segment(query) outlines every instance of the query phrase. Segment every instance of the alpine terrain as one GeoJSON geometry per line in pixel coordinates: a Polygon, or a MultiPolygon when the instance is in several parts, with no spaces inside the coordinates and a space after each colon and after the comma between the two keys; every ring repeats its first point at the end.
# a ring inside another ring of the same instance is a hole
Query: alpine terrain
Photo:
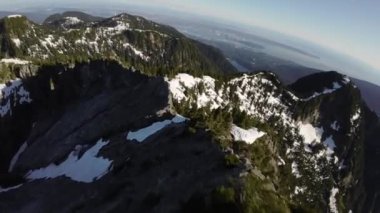
{"type": "Polygon", "coordinates": [[[238,73],[218,49],[188,38],[171,27],[152,22],[141,17],[123,14],[108,18],[94,17],[77,11],[50,16],[42,25],[34,23],[23,16],[11,15],[0,20],[0,212],[264,212],[380,212],[380,171],[377,165],[380,159],[380,128],[378,116],[369,109],[361,97],[360,91],[350,78],[335,72],[316,73],[302,78],[287,87],[270,70],[254,74],[238,73]]]}

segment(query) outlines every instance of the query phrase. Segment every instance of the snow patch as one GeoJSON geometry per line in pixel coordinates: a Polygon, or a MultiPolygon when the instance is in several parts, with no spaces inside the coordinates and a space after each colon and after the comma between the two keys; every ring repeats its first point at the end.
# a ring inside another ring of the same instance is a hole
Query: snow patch
{"type": "Polygon", "coordinates": [[[21,42],[19,38],[13,38],[11,39],[12,41],[16,46],[17,47],[19,48],[21,44],[21,42]]]}
{"type": "Polygon", "coordinates": [[[286,165],[285,161],[280,157],[282,156],[278,156],[279,161],[278,164],[280,166],[286,165]]]}
{"type": "Polygon", "coordinates": [[[204,76],[201,78],[194,77],[188,74],[181,73],[171,80],[167,80],[169,87],[171,93],[174,99],[180,102],[185,101],[191,100],[196,102],[197,108],[202,108],[208,106],[210,106],[211,111],[212,110],[220,108],[226,104],[221,93],[223,91],[216,91],[215,81],[212,77],[204,76]],[[185,94],[187,90],[197,89],[198,85],[201,89],[202,87],[201,91],[198,87],[198,92],[199,94],[192,98],[189,94],[185,94]]]}
{"type": "Polygon", "coordinates": [[[339,212],[337,207],[337,203],[336,196],[339,191],[339,189],[337,188],[332,188],[330,193],[329,202],[329,206],[331,213],[337,213],[339,212]]]}
{"type": "Polygon", "coordinates": [[[15,15],[10,15],[6,17],[8,18],[20,18],[24,16],[17,14],[13,14],[15,15]]]}
{"type": "Polygon", "coordinates": [[[192,76],[191,75],[182,73],[183,74],[179,74],[172,79],[173,80],[168,81],[169,85],[169,88],[174,98],[179,101],[186,100],[187,100],[187,98],[185,94],[185,90],[188,88],[193,88],[196,84],[198,80],[192,76]]]}
{"type": "Polygon", "coordinates": [[[359,123],[361,115],[361,110],[359,106],[358,108],[352,115],[350,119],[351,127],[351,133],[354,133],[357,128],[359,127],[359,123]]]}
{"type": "MultiPolygon", "coordinates": [[[[341,84],[337,82],[333,82],[332,88],[326,88],[321,92],[320,93],[316,92],[311,96],[303,100],[307,101],[315,98],[319,96],[332,93],[341,88],[342,88],[342,84],[341,84]]],[[[347,81],[345,80],[344,80],[343,84],[347,84],[349,82],[345,83],[347,81]]]]}
{"type": "Polygon", "coordinates": [[[323,128],[321,128],[315,127],[308,123],[304,123],[300,122],[298,123],[299,131],[300,135],[303,136],[305,145],[306,144],[313,144],[314,142],[319,143],[321,142],[321,138],[323,133],[323,128]]]}
{"type": "Polygon", "coordinates": [[[127,23],[123,21],[117,20],[116,22],[116,26],[112,27],[103,28],[104,33],[105,33],[111,36],[115,35],[120,34],[125,31],[129,29],[130,29],[130,27],[129,23],[127,23]]]}
{"type": "Polygon", "coordinates": [[[292,162],[291,168],[292,170],[292,174],[297,178],[303,177],[302,176],[299,171],[298,166],[299,165],[295,162],[292,162]]]}
{"type": "Polygon", "coordinates": [[[149,126],[133,132],[134,131],[130,131],[127,136],[127,140],[135,140],[139,142],[142,142],[147,138],[166,127],[171,124],[181,123],[186,121],[188,119],[180,115],[176,115],[175,117],[170,120],[166,120],[154,123],[149,126]]]}
{"type": "Polygon", "coordinates": [[[307,188],[303,187],[296,186],[294,191],[294,195],[295,193],[296,195],[304,193],[306,190],[306,189],[307,188]]]}
{"type": "Polygon", "coordinates": [[[329,137],[323,142],[327,149],[326,153],[328,157],[327,158],[329,161],[334,153],[334,150],[336,147],[335,143],[331,135],[330,137],[329,137]]]}
{"type": "Polygon", "coordinates": [[[65,25],[71,26],[69,25],[75,25],[83,22],[83,21],[76,17],[65,17],[65,25]]]}
{"type": "Polygon", "coordinates": [[[231,133],[235,141],[243,141],[247,143],[247,144],[251,144],[253,143],[259,138],[265,135],[267,133],[261,132],[256,128],[252,128],[247,130],[239,127],[233,124],[231,128],[231,133]]]}
{"type": "Polygon", "coordinates": [[[23,60],[16,58],[4,58],[0,61],[1,63],[10,64],[25,65],[30,63],[29,61],[23,60]]]}
{"type": "Polygon", "coordinates": [[[101,138],[96,144],[89,149],[80,157],[78,155],[80,146],[76,147],[76,149],[70,153],[66,160],[58,165],[52,164],[46,167],[31,171],[26,175],[27,179],[33,180],[36,179],[55,178],[61,176],[65,176],[75,181],[89,183],[99,179],[105,175],[109,170],[112,160],[111,160],[98,156],[99,151],[105,146],[109,143],[109,141],[105,141],[101,138]]]}
{"type": "Polygon", "coordinates": [[[11,172],[12,172],[14,167],[18,160],[20,156],[26,149],[28,145],[26,141],[25,143],[22,144],[19,149],[16,153],[11,160],[10,165],[8,171],[11,172]]]}
{"type": "Polygon", "coordinates": [[[128,48],[132,50],[134,53],[134,54],[138,56],[142,59],[146,61],[147,61],[151,58],[148,56],[147,56],[141,51],[135,48],[135,47],[128,43],[124,43],[123,46],[124,48],[128,48]]]}
{"type": "Polygon", "coordinates": [[[351,123],[353,124],[358,120],[359,120],[361,112],[360,108],[358,108],[352,116],[351,119],[351,123]]]}

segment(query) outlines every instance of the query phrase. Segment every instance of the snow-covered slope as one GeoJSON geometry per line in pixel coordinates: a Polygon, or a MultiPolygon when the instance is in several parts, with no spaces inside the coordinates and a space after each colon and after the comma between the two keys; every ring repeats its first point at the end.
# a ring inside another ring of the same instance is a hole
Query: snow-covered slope
{"type": "Polygon", "coordinates": [[[97,143],[87,150],[80,157],[82,146],[76,146],[74,151],[70,153],[66,160],[57,165],[53,164],[46,167],[35,170],[30,171],[26,176],[27,179],[31,180],[49,178],[55,178],[61,176],[65,176],[70,178],[75,181],[90,183],[97,179],[98,179],[105,175],[109,169],[112,162],[112,160],[109,160],[102,157],[96,157],[101,149],[109,143],[101,139],[97,143]]]}
{"type": "MultiPolygon", "coordinates": [[[[342,191],[349,190],[347,186],[341,185],[343,178],[336,175],[343,168],[348,168],[345,162],[353,160],[345,159],[347,155],[341,152],[344,146],[362,146],[359,144],[353,145],[345,143],[345,137],[350,137],[351,133],[357,131],[357,127],[360,107],[351,115],[335,115],[339,121],[332,121],[323,117],[329,115],[323,111],[319,111],[318,106],[315,106],[315,99],[327,104],[331,104],[330,109],[339,110],[339,106],[328,98],[342,91],[357,90],[345,76],[333,83],[332,89],[325,89],[320,92],[315,91],[311,97],[306,98],[298,97],[291,91],[283,87],[274,75],[267,73],[260,73],[252,75],[244,75],[233,78],[225,82],[220,81],[208,76],[196,77],[186,74],[179,74],[171,79],[167,79],[172,96],[179,106],[186,105],[190,108],[196,107],[194,111],[205,108],[212,110],[225,109],[231,112],[238,110],[250,117],[268,125],[275,132],[272,137],[278,137],[278,134],[283,134],[282,138],[278,142],[280,147],[286,147],[285,151],[279,154],[279,165],[285,165],[284,158],[295,180],[289,187],[293,188],[290,197],[295,202],[309,202],[319,205],[317,200],[321,193],[335,192],[330,196],[336,198],[338,188],[342,186],[342,191]],[[306,115],[301,113],[304,106],[312,112],[306,115]],[[342,128],[341,122],[349,123],[348,127],[342,128]],[[279,129],[283,129],[283,132],[279,133],[279,129]]],[[[251,143],[265,134],[254,128],[247,130],[231,125],[231,133],[233,138],[251,143]]],[[[348,100],[347,104],[355,106],[356,102],[348,100]]],[[[323,202],[329,202],[328,198],[323,202]]],[[[350,165],[352,170],[354,165],[350,165]]]]}

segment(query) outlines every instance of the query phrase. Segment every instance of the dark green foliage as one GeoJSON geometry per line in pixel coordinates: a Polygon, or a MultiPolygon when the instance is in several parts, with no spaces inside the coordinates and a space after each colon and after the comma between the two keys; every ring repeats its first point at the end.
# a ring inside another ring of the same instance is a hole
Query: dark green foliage
{"type": "Polygon", "coordinates": [[[236,196],[235,189],[231,187],[227,187],[221,186],[213,191],[211,195],[211,200],[214,212],[237,212],[238,210],[238,204],[236,201],[236,196]]]}
{"type": "MultiPolygon", "coordinates": [[[[196,105],[191,106],[190,101],[183,101],[180,103],[174,102],[175,109],[178,113],[191,118],[190,123],[191,127],[196,129],[197,128],[202,128],[207,129],[211,132],[214,137],[214,141],[219,143],[223,147],[227,147],[230,142],[230,126],[232,122],[232,116],[228,109],[217,109],[211,111],[209,106],[202,108],[198,109],[196,105]]],[[[187,91],[188,95],[194,97],[195,95],[194,91],[187,91]]]]}
{"type": "Polygon", "coordinates": [[[196,128],[189,126],[188,128],[188,132],[192,133],[190,134],[195,134],[197,132],[196,128]]]}
{"type": "Polygon", "coordinates": [[[14,79],[16,77],[14,72],[12,72],[12,69],[8,66],[4,64],[0,64],[0,83],[5,83],[12,79],[14,79]]]}
{"type": "MultiPolygon", "coordinates": [[[[71,29],[63,29],[54,23],[45,25],[38,25],[28,21],[25,17],[0,20],[1,57],[8,56],[28,60],[40,65],[53,64],[64,64],[69,65],[74,63],[100,59],[116,60],[126,67],[132,67],[149,75],[165,75],[171,77],[180,72],[188,73],[198,76],[206,74],[211,75],[235,71],[219,50],[201,44],[187,38],[171,27],[157,24],[140,17],[123,14],[115,17],[122,22],[129,24],[130,30],[105,36],[102,36],[107,28],[120,24],[111,18],[103,20],[97,18],[99,22],[93,25],[89,23],[76,26],[71,29]],[[22,44],[17,48],[10,38],[19,38],[22,44]],[[136,51],[142,52],[144,57],[140,56],[136,51]]],[[[64,23],[64,13],[60,19],[57,15],[51,18],[64,23]]],[[[91,19],[96,18],[85,16],[91,19]]],[[[82,18],[84,14],[79,14],[82,18]]]]}
{"type": "Polygon", "coordinates": [[[250,153],[252,161],[252,163],[258,167],[263,174],[268,176],[273,177],[276,175],[274,165],[270,165],[272,164],[270,163],[273,158],[273,154],[269,148],[268,147],[268,143],[265,139],[261,138],[260,137],[250,148],[250,153]]]}
{"type": "Polygon", "coordinates": [[[232,168],[230,167],[235,167],[239,165],[240,163],[239,157],[233,154],[229,154],[225,156],[225,164],[226,166],[232,168]]]}
{"type": "Polygon", "coordinates": [[[250,116],[245,112],[241,111],[234,107],[232,115],[234,124],[244,129],[249,129],[253,127],[255,127],[261,130],[267,131],[266,130],[270,129],[269,125],[260,121],[260,120],[252,116],[250,116]]]}
{"type": "Polygon", "coordinates": [[[19,17],[15,18],[6,18],[2,21],[4,21],[4,27],[8,30],[9,35],[16,36],[22,36],[29,27],[29,23],[25,17],[19,17]]]}
{"type": "Polygon", "coordinates": [[[271,183],[264,180],[261,180],[255,176],[250,175],[246,178],[244,182],[243,191],[243,199],[242,204],[243,212],[249,213],[266,212],[280,212],[286,213],[290,211],[287,201],[282,197],[270,188],[271,183]]]}
{"type": "Polygon", "coordinates": [[[220,187],[213,191],[212,196],[214,203],[234,203],[235,201],[235,191],[233,188],[229,187],[227,188],[223,186],[220,187]]]}

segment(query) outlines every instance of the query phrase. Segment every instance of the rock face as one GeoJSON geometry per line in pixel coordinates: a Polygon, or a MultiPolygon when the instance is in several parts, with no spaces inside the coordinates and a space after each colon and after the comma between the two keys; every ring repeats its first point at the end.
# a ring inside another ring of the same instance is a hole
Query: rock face
{"type": "Polygon", "coordinates": [[[28,212],[32,211],[53,212],[96,212],[113,211],[118,212],[122,211],[135,212],[156,212],[181,211],[181,204],[189,199],[192,194],[198,193],[207,193],[219,185],[228,182],[228,178],[233,178],[234,171],[225,167],[223,163],[223,155],[218,146],[212,143],[206,133],[201,132],[194,134],[186,133],[186,126],[172,126],[143,144],[127,142],[123,134],[112,136],[112,144],[102,151],[102,155],[114,160],[112,171],[101,179],[91,184],[79,183],[63,177],[47,180],[39,180],[31,182],[0,196],[1,201],[0,208],[5,212],[28,212]],[[206,166],[203,162],[209,162],[206,166]]]}
{"type": "MultiPolygon", "coordinates": [[[[377,212],[379,207],[375,203],[379,202],[374,194],[378,189],[379,183],[377,166],[374,166],[379,157],[377,152],[379,144],[378,139],[376,135],[379,130],[379,121],[375,113],[370,111],[362,99],[359,91],[355,85],[351,84],[351,86],[345,86],[333,92],[329,96],[315,100],[303,106],[299,113],[301,117],[309,117],[311,120],[319,122],[332,136],[335,140],[336,150],[344,160],[339,167],[340,175],[342,179],[342,186],[352,189],[352,193],[345,196],[353,199],[354,203],[359,204],[360,207],[351,207],[349,208],[359,212],[377,212]],[[313,114],[312,118],[307,115],[313,114]]],[[[313,93],[310,91],[332,91],[328,87],[332,88],[334,83],[343,84],[348,81],[336,72],[314,74],[303,78],[294,83],[291,87],[297,93],[302,96],[313,93]]]]}
{"type": "MultiPolygon", "coordinates": [[[[140,129],[158,120],[169,118],[173,112],[170,105],[168,85],[163,78],[148,77],[137,72],[125,70],[117,63],[100,61],[79,65],[72,69],[66,69],[60,66],[42,68],[37,76],[23,80],[25,86],[30,93],[33,103],[13,110],[13,114],[1,119],[3,125],[12,129],[7,132],[2,132],[1,137],[9,137],[1,141],[0,147],[9,147],[9,153],[2,153],[2,174],[7,173],[11,158],[25,140],[28,146],[20,155],[10,174],[28,177],[30,171],[46,167],[50,164],[60,165],[73,150],[82,150],[82,155],[101,138],[111,141],[98,153],[112,161],[112,166],[104,177],[90,184],[79,183],[65,176],[54,179],[32,181],[8,192],[0,193],[0,208],[3,212],[56,211],[60,212],[80,211],[84,212],[101,211],[116,211],[127,210],[133,212],[152,211],[159,212],[178,211],[182,208],[181,203],[186,202],[193,193],[208,193],[218,186],[227,183],[228,179],[238,175],[238,170],[226,168],[223,163],[224,155],[222,151],[211,139],[211,135],[201,130],[194,133],[189,132],[186,123],[172,124],[140,143],[126,140],[127,132],[140,129]],[[20,115],[30,115],[26,118],[21,119],[20,115]],[[19,131],[18,135],[13,133],[19,131]],[[9,125],[14,123],[19,125],[9,125]]],[[[7,183],[4,179],[2,187],[7,183]]]]}
{"type": "MultiPolygon", "coordinates": [[[[102,136],[114,131],[125,129],[132,124],[137,126],[145,116],[154,116],[157,111],[164,109],[168,106],[169,95],[163,79],[151,79],[138,73],[126,72],[117,64],[107,64],[103,62],[95,62],[88,65],[81,65],[71,70],[67,70],[63,67],[45,67],[40,70],[40,74],[27,80],[25,86],[30,93],[32,103],[21,109],[23,114],[29,114],[32,120],[38,118],[39,122],[34,123],[32,130],[29,138],[25,138],[29,145],[28,150],[34,150],[43,153],[49,153],[53,150],[60,150],[64,151],[53,156],[40,155],[24,153],[25,163],[28,168],[37,168],[53,161],[59,161],[67,151],[72,149],[77,144],[93,142],[102,136]],[[40,143],[51,145],[42,149],[40,143]],[[131,100],[135,101],[142,104],[131,104],[131,100]],[[60,123],[55,121],[61,117],[60,123]],[[61,141],[73,141],[71,143],[61,141]],[[115,119],[120,117],[124,119],[115,119]]],[[[9,120],[14,121],[13,116],[8,116],[9,120]]],[[[21,122],[27,125],[27,118],[21,122]]],[[[23,162],[22,157],[19,162],[23,162]]]]}

